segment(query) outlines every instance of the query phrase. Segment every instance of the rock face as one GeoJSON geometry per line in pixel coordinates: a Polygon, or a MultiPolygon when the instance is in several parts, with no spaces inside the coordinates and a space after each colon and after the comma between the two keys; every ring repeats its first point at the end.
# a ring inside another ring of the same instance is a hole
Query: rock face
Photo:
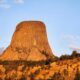
{"type": "Polygon", "coordinates": [[[17,25],[16,30],[13,35],[11,43],[9,47],[5,50],[3,54],[0,58],[2,60],[21,60],[34,61],[38,61],[51,59],[53,55],[50,47],[48,41],[47,37],[46,30],[44,23],[39,21],[24,21],[17,25]]]}

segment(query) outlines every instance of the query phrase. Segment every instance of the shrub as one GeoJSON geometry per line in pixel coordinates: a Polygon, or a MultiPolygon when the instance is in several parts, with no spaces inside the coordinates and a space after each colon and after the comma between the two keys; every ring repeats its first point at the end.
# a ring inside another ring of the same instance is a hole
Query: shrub
{"type": "Polygon", "coordinates": [[[68,55],[62,55],[61,57],[60,55],[60,60],[63,60],[70,59],[70,56],[68,55]]]}
{"type": "Polygon", "coordinates": [[[80,57],[80,56],[79,52],[78,54],[77,51],[73,51],[71,57],[74,58],[76,57],[80,57]]]}
{"type": "Polygon", "coordinates": [[[20,80],[26,80],[25,76],[22,76],[20,80]]]}
{"type": "Polygon", "coordinates": [[[64,69],[64,75],[67,76],[68,76],[68,70],[66,69],[64,69]]]}
{"type": "Polygon", "coordinates": [[[78,70],[75,76],[75,79],[73,80],[80,80],[80,72],[78,70]]]}
{"type": "Polygon", "coordinates": [[[54,75],[48,80],[64,80],[64,77],[58,72],[54,73],[54,75]]]}
{"type": "Polygon", "coordinates": [[[30,80],[34,80],[35,76],[35,74],[32,73],[28,76],[32,79],[30,80]]]}

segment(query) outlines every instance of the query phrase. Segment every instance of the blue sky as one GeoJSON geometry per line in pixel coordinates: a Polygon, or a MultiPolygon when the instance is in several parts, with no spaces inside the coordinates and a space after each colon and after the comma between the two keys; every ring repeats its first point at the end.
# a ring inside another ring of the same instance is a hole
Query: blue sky
{"type": "Polygon", "coordinates": [[[17,24],[22,21],[29,20],[38,20],[43,21],[46,25],[47,32],[50,45],[54,54],[58,56],[62,55],[63,54],[71,54],[72,50],[76,49],[79,50],[80,50],[80,0],[0,0],[0,47],[4,47],[6,48],[10,43],[12,36],[17,24]]]}

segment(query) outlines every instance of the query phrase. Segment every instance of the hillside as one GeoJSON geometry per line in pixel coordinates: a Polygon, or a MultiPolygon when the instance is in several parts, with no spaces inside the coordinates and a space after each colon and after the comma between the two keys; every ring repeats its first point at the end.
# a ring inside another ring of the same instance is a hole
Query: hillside
{"type": "Polygon", "coordinates": [[[43,62],[35,62],[19,61],[5,61],[1,62],[0,60],[0,79],[3,80],[80,80],[80,56],[79,58],[75,58],[70,60],[71,59],[67,60],[59,60],[52,62],[49,63],[45,62],[41,61],[43,62]]]}

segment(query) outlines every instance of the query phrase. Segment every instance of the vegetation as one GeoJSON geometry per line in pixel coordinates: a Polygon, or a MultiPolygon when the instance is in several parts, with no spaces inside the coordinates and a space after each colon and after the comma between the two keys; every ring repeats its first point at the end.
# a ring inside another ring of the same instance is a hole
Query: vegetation
{"type": "Polygon", "coordinates": [[[54,75],[48,80],[64,80],[64,77],[58,72],[54,73],[54,75]]]}
{"type": "Polygon", "coordinates": [[[75,79],[73,80],[80,80],[80,71],[78,70],[75,76],[75,79]]]}
{"type": "Polygon", "coordinates": [[[76,57],[80,57],[80,53],[77,53],[77,51],[73,51],[71,57],[74,58],[76,57]]]}
{"type": "Polygon", "coordinates": [[[64,55],[60,56],[59,60],[60,58],[60,60],[64,60],[76,58],[80,57],[80,53],[76,52],[78,51],[73,51],[71,55],[64,55]]]}
{"type": "Polygon", "coordinates": [[[68,71],[69,70],[65,69],[64,69],[63,73],[64,71],[64,76],[68,76],[68,71]]]}
{"type": "Polygon", "coordinates": [[[76,78],[73,80],[80,80],[80,73],[79,69],[80,65],[78,62],[79,62],[80,58],[78,58],[80,54],[75,51],[73,51],[72,55],[62,55],[60,58],[56,57],[57,58],[52,60],[54,61],[49,60],[45,61],[29,61],[21,60],[17,61],[19,60],[15,61],[0,61],[0,80],[24,80],[28,79],[28,78],[32,80],[36,80],[37,77],[37,80],[41,80],[39,79],[44,80],[63,80],[67,79],[65,78],[69,76],[73,76],[76,78]],[[57,64],[58,62],[59,64],[59,65],[57,64]],[[68,58],[68,62],[67,60],[68,58]]]}
{"type": "Polygon", "coordinates": [[[68,55],[62,55],[60,58],[60,60],[63,60],[70,59],[70,56],[68,55]]]}
{"type": "Polygon", "coordinates": [[[23,76],[19,79],[22,80],[26,80],[25,76],[23,76]]]}

